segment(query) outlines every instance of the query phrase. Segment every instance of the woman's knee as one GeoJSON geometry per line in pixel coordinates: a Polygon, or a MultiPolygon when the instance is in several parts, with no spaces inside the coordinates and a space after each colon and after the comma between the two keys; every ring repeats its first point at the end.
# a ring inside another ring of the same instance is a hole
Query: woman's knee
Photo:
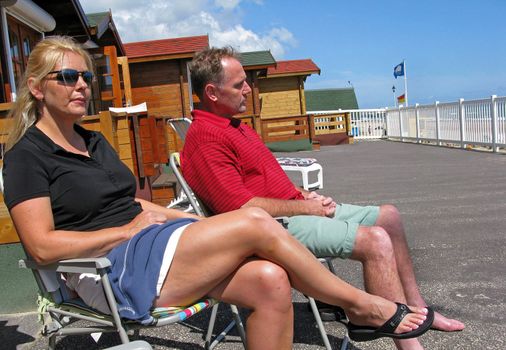
{"type": "Polygon", "coordinates": [[[291,284],[287,272],[280,266],[268,261],[262,261],[258,263],[256,270],[256,283],[253,283],[251,287],[255,289],[257,294],[259,295],[257,307],[269,308],[280,311],[285,311],[292,307],[292,303],[291,284]]]}
{"type": "Polygon", "coordinates": [[[267,223],[273,220],[273,218],[266,211],[261,208],[257,207],[249,207],[241,209],[244,219],[252,223],[267,223]]]}
{"type": "Polygon", "coordinates": [[[282,229],[281,225],[269,214],[264,210],[260,208],[256,207],[249,207],[243,209],[243,222],[245,230],[254,232],[254,233],[258,234],[260,238],[267,240],[273,240],[285,239],[288,234],[286,230],[282,229]]]}

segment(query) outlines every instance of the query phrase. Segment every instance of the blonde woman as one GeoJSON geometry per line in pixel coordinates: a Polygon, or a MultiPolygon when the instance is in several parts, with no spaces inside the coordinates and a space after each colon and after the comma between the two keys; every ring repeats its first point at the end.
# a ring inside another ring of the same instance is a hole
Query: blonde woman
{"type": "MultiPolygon", "coordinates": [[[[47,37],[33,49],[11,116],[15,119],[15,127],[10,136],[4,161],[5,201],[24,246],[31,257],[41,264],[48,264],[62,259],[107,256],[112,262],[112,283],[116,298],[123,308],[121,316],[149,323],[149,309],[153,306],[185,305],[206,295],[251,309],[247,323],[248,349],[292,349],[293,313],[291,298],[291,287],[328,303],[343,306],[353,324],[352,336],[359,340],[376,338],[382,336],[409,338],[420,335],[429,328],[433,317],[432,311],[425,308],[399,306],[382,298],[368,294],[347,284],[327,271],[312,255],[265,212],[256,208],[241,210],[201,220],[193,215],[164,208],[135,197],[135,179],[100,133],[88,131],[78,125],[80,118],[86,114],[93,77],[91,58],[79,45],[67,37],[47,37]],[[393,316],[396,326],[379,328],[393,316]],[[120,282],[119,274],[126,272],[120,282]]],[[[86,303],[104,312],[109,311],[102,294],[93,277],[78,275],[69,277],[67,282],[86,303]]]]}

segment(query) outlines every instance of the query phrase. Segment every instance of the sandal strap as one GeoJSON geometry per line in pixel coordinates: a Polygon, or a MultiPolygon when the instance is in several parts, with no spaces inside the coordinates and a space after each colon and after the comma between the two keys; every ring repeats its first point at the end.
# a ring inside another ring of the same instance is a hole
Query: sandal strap
{"type": "Polygon", "coordinates": [[[407,314],[412,313],[412,312],[407,305],[400,303],[396,303],[397,305],[397,309],[394,315],[380,327],[377,330],[378,332],[393,333],[407,314]]]}

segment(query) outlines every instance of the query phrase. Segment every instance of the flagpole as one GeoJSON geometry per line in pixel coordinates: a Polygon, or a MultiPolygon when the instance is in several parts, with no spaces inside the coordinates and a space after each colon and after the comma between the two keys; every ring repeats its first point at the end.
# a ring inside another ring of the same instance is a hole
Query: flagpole
{"type": "Polygon", "coordinates": [[[405,99],[405,104],[407,108],[408,106],[408,97],[407,80],[407,72],[405,60],[403,60],[404,74],[404,81],[405,99]]]}

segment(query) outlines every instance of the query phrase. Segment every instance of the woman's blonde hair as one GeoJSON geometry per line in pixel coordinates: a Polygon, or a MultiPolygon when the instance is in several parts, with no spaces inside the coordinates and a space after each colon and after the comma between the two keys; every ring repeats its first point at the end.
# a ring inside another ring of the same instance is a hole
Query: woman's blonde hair
{"type": "Polygon", "coordinates": [[[27,129],[35,123],[39,119],[38,110],[38,101],[31,93],[28,86],[28,79],[33,77],[36,86],[53,70],[57,63],[62,61],[66,53],[72,52],[81,56],[84,60],[89,70],[92,71],[93,67],[93,62],[89,54],[73,38],[65,36],[49,36],[39,42],[32,51],[29,57],[27,66],[21,80],[18,84],[17,97],[8,116],[13,118],[13,126],[6,143],[5,151],[12,148],[25,133],[27,129]]]}

